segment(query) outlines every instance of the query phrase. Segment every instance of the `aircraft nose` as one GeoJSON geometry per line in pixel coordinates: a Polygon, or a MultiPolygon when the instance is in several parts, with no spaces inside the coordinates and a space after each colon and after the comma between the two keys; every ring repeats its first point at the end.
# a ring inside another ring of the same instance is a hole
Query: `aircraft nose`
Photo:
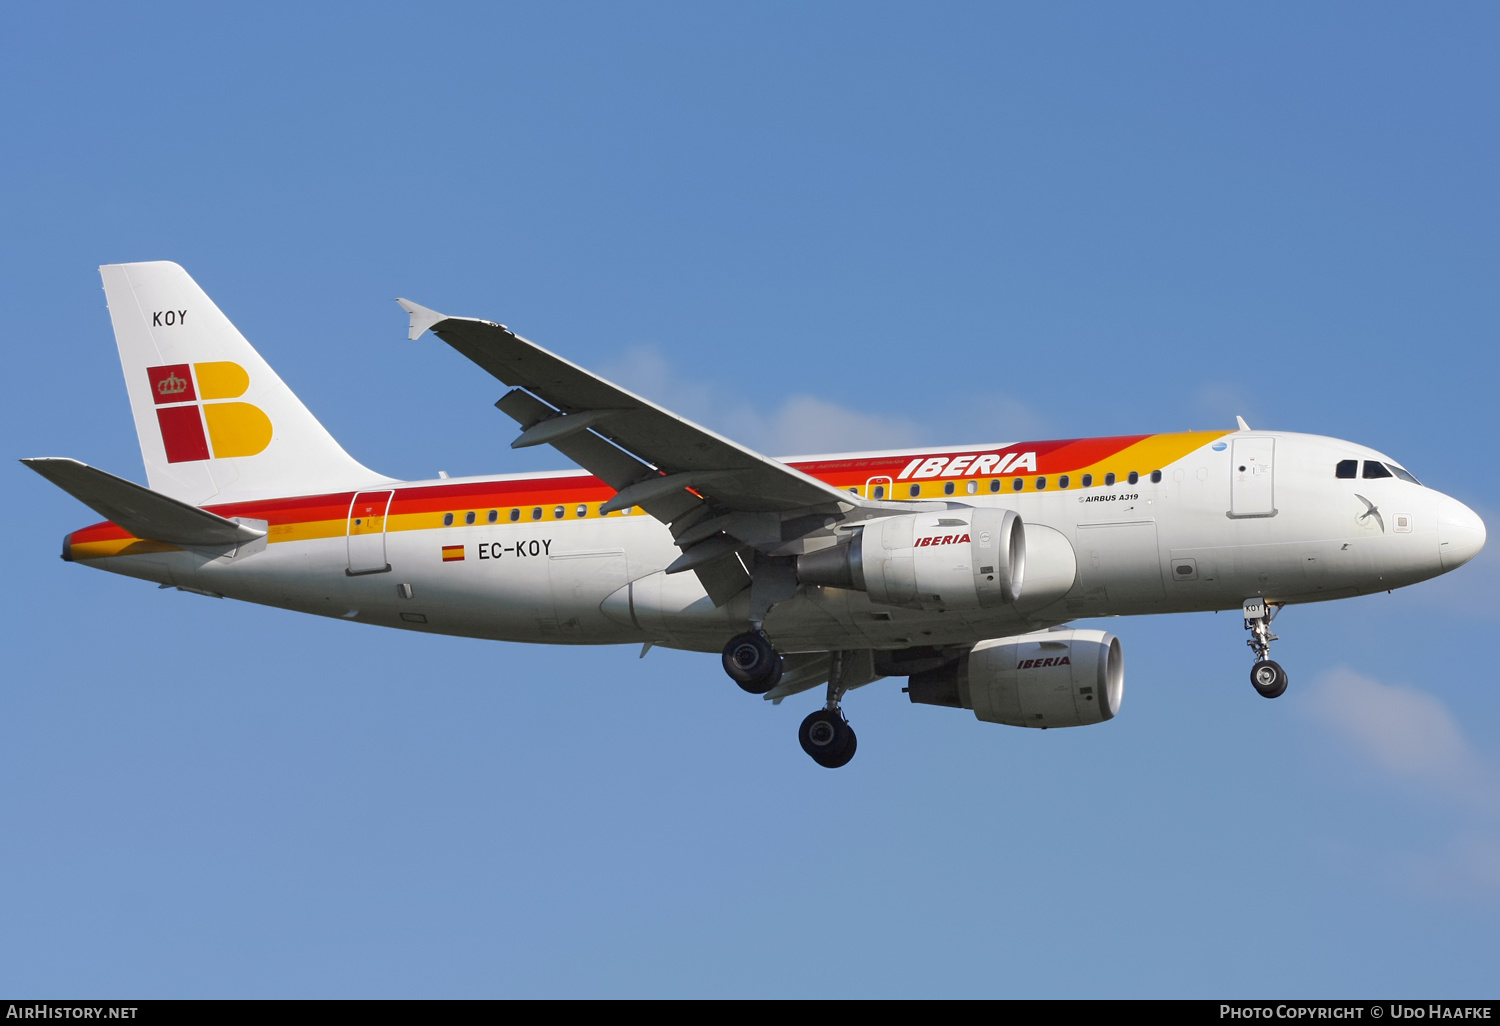
{"type": "Polygon", "coordinates": [[[1451,498],[1444,497],[1438,507],[1438,524],[1439,558],[1444,571],[1450,571],[1472,559],[1484,546],[1487,535],[1485,526],[1480,517],[1465,505],[1451,498]]]}

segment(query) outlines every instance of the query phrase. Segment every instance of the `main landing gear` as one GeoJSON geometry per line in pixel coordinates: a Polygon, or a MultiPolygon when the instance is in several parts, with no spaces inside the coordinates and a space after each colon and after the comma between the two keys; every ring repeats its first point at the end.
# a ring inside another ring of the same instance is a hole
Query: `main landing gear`
{"type": "Polygon", "coordinates": [[[723,665],[726,672],[742,689],[751,694],[762,695],[772,690],[781,679],[783,667],[782,658],[774,649],[763,631],[756,630],[737,635],[728,642],[723,651],[723,665]]]}
{"type": "MultiPolygon", "coordinates": [[[[855,755],[857,739],[840,706],[841,699],[849,688],[848,658],[850,653],[834,650],[830,655],[829,676],[826,705],[805,718],[799,729],[799,741],[804,751],[819,765],[829,768],[838,768],[847,764],[855,755]]],[[[775,688],[782,678],[783,661],[762,630],[753,630],[733,637],[723,649],[723,665],[726,672],[746,692],[762,696],[775,688]]],[[[854,678],[855,685],[874,678],[862,676],[854,678]]]]}
{"type": "Polygon", "coordinates": [[[1270,643],[1279,639],[1270,631],[1270,624],[1282,607],[1280,603],[1268,603],[1259,598],[1246,600],[1243,607],[1245,628],[1253,635],[1247,642],[1257,658],[1250,672],[1250,680],[1257,693],[1268,699],[1279,697],[1288,689],[1288,678],[1284,669],[1269,657],[1270,643]]]}
{"type": "Polygon", "coordinates": [[[842,708],[820,709],[806,717],[799,728],[798,737],[803,750],[820,765],[830,769],[844,766],[852,759],[857,747],[857,738],[844,716],[842,708]]]}
{"type": "Polygon", "coordinates": [[[815,762],[826,768],[840,768],[852,760],[857,748],[857,737],[845,717],[840,704],[842,697],[848,689],[845,667],[846,660],[844,651],[830,652],[830,675],[825,706],[806,717],[799,728],[799,741],[803,749],[815,762]]]}

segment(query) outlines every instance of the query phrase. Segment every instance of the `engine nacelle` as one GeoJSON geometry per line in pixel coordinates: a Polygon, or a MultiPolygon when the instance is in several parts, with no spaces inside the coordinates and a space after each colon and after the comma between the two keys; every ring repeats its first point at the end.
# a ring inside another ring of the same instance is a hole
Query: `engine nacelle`
{"type": "Polygon", "coordinates": [[[979,720],[1018,726],[1043,728],[1087,725],[1110,719],[1119,711],[1123,695],[1123,655],[1118,637],[1100,630],[1062,630],[982,641],[955,662],[910,677],[907,692],[912,702],[971,709],[979,720]]]}
{"type": "Polygon", "coordinates": [[[894,516],[869,523],[850,542],[799,557],[796,570],[802,583],[864,590],[874,603],[928,609],[978,609],[1013,604],[1020,595],[1025,565],[1025,536],[1022,522],[1014,510],[971,508],[894,516]]]}

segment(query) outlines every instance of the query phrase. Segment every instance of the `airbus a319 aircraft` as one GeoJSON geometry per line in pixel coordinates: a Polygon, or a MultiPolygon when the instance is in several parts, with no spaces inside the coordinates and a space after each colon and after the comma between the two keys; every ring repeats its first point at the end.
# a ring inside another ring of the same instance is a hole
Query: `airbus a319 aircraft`
{"type": "Polygon", "coordinates": [[[824,686],[824,702],[801,722],[800,745],[822,767],[842,767],[853,757],[857,740],[841,708],[847,692],[885,677],[905,677],[910,701],[969,710],[982,721],[1041,729],[1101,723],[1120,711],[1124,678],[1121,642],[1106,630],[1065,628],[1077,618],[1240,609],[1254,657],[1250,683],[1268,699],[1287,690],[1287,673],[1269,658],[1272,620],[1284,606],[1390,590],[1440,575],[1472,559],[1487,539],[1481,518],[1378,451],[1329,437],[1249,429],[1108,437],[770,459],[614,385],[488,320],[451,317],[403,299],[412,341],[430,331],[510,389],[494,404],[520,426],[512,448],[549,444],[581,470],[400,482],[367,469],[346,453],[179,265],[153,261],[100,268],[150,488],[66,458],[23,461],[108,520],[66,535],[62,559],[185,590],[399,629],[518,642],[655,645],[722,654],[723,670],[745,691],[774,701],[824,686]]]}

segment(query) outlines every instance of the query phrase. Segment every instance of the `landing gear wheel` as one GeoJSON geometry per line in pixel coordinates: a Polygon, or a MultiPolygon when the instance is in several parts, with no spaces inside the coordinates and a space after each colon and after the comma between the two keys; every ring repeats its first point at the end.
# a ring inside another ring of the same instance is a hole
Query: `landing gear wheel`
{"type": "Polygon", "coordinates": [[[857,748],[857,737],[839,709],[820,709],[806,717],[799,728],[799,742],[806,753],[818,764],[827,768],[838,768],[847,764],[853,757],[857,748]]]}
{"type": "Polygon", "coordinates": [[[1274,661],[1267,659],[1255,663],[1250,674],[1251,682],[1258,694],[1269,699],[1280,697],[1288,688],[1288,677],[1283,668],[1274,661]]]}
{"type": "Polygon", "coordinates": [[[726,672],[742,689],[751,694],[762,695],[772,690],[781,680],[783,665],[782,658],[774,649],[763,633],[748,632],[736,636],[730,640],[723,650],[723,665],[726,672]]]}

